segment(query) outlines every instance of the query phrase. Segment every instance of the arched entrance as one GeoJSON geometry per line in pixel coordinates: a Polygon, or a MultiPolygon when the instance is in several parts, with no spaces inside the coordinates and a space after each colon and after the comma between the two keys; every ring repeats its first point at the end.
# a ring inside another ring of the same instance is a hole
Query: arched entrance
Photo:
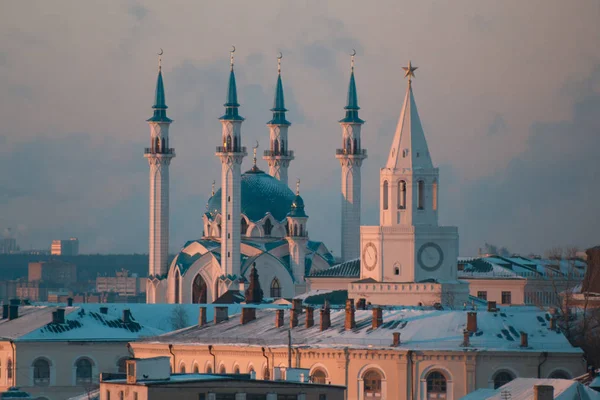
{"type": "Polygon", "coordinates": [[[192,303],[199,304],[197,303],[203,304],[207,304],[207,286],[205,281],[199,273],[194,279],[193,283],[192,292],[192,303]]]}

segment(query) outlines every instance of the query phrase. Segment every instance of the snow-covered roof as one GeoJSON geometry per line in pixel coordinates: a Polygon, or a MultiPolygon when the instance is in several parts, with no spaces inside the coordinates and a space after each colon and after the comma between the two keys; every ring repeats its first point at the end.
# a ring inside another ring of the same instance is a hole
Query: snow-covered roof
{"type": "Polygon", "coordinates": [[[518,278],[527,278],[544,279],[550,277],[562,276],[562,274],[575,274],[575,277],[583,278],[585,267],[585,263],[578,260],[564,260],[560,261],[540,259],[530,259],[520,256],[505,257],[496,255],[487,255],[476,257],[459,257],[458,262],[464,266],[458,273],[461,278],[505,279],[518,278]]]}
{"type": "MultiPolygon", "coordinates": [[[[345,310],[331,310],[331,327],[323,331],[319,330],[320,316],[319,310],[314,311],[314,327],[305,328],[305,313],[300,315],[298,326],[292,329],[292,344],[319,347],[371,347],[376,346],[391,347],[393,332],[401,332],[401,349],[445,350],[458,351],[471,350],[484,351],[488,350],[503,351],[547,351],[573,353],[581,353],[580,349],[571,346],[564,335],[548,329],[549,315],[533,307],[520,307],[502,308],[500,312],[478,312],[478,330],[471,335],[469,348],[463,347],[463,332],[466,326],[467,312],[462,310],[436,310],[418,307],[383,310],[383,325],[376,330],[371,327],[373,311],[369,310],[355,310],[356,328],[349,331],[344,330],[345,310]],[[527,332],[529,341],[529,348],[520,348],[520,332],[527,332]]],[[[261,309],[256,311],[256,319],[242,326],[237,316],[216,325],[210,323],[202,327],[195,326],[153,338],[146,338],[143,342],[182,344],[213,344],[286,346],[288,342],[289,313],[286,312],[283,328],[275,328],[275,311],[266,309],[261,309]]]]}
{"type": "Polygon", "coordinates": [[[461,398],[461,400],[476,400],[493,399],[502,400],[508,398],[512,400],[527,400],[534,399],[534,386],[539,385],[546,385],[554,387],[554,400],[577,400],[581,399],[600,400],[600,393],[589,388],[574,380],[557,379],[518,378],[497,389],[479,389],[461,398]]]}

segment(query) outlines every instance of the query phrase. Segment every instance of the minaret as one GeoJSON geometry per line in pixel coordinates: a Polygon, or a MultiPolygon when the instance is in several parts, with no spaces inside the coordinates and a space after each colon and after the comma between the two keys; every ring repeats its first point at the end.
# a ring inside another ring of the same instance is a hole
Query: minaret
{"type": "Polygon", "coordinates": [[[408,67],[403,67],[408,83],[404,101],[400,116],[386,165],[380,172],[381,195],[380,216],[380,226],[386,226],[403,225],[407,226],[418,225],[438,225],[438,195],[439,171],[433,165],[413,94],[412,85],[412,79],[417,68],[412,66],[409,61],[408,67]]]}
{"type": "Polygon", "coordinates": [[[303,293],[305,288],[304,283],[306,247],[308,240],[307,224],[308,216],[305,212],[304,207],[304,202],[300,194],[300,181],[298,178],[296,186],[296,195],[291,205],[291,209],[287,216],[287,240],[289,244],[290,256],[290,260],[294,277],[296,283],[297,293],[303,293]]]}
{"type": "Polygon", "coordinates": [[[288,183],[288,170],[290,162],[294,159],[293,151],[288,151],[288,127],[292,124],[286,118],[285,114],[287,110],[284,103],[284,95],[281,74],[281,64],[282,54],[280,53],[278,57],[278,74],[273,107],[271,110],[273,113],[273,118],[267,123],[270,133],[270,149],[264,151],[263,159],[267,161],[269,166],[269,174],[287,185],[288,183]]]}
{"type": "Polygon", "coordinates": [[[153,104],[154,114],[147,121],[150,127],[150,147],[145,149],[144,156],[148,161],[150,168],[149,235],[149,276],[158,277],[163,277],[167,274],[168,266],[169,228],[169,167],[171,159],[175,157],[175,150],[169,147],[169,127],[172,121],[166,114],[167,106],[165,102],[165,95],[161,67],[162,50],[159,56],[159,63],[154,106],[153,104]]]}
{"type": "Polygon", "coordinates": [[[342,128],[342,148],[336,149],[336,157],[341,163],[341,197],[342,201],[341,210],[341,256],[344,261],[358,258],[360,253],[360,224],[361,202],[361,167],[363,160],[367,157],[366,150],[361,147],[361,128],[364,121],[357,116],[359,108],[354,73],[354,52],[351,59],[351,72],[347,98],[346,117],[339,121],[342,128]]]}
{"type": "Polygon", "coordinates": [[[220,158],[222,165],[221,185],[222,191],[221,218],[221,262],[222,272],[233,277],[240,277],[240,242],[241,236],[240,229],[241,207],[241,166],[243,158],[247,155],[246,148],[241,146],[241,125],[244,120],[238,113],[237,91],[234,70],[234,63],[233,54],[236,48],[232,48],[230,62],[230,71],[227,95],[225,106],[225,114],[219,118],[222,124],[222,145],[216,148],[216,156],[220,158]]]}

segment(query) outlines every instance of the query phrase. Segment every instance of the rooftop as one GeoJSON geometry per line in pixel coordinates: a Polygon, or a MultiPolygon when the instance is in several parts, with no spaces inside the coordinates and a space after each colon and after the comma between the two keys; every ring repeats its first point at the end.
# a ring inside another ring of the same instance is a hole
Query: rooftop
{"type": "Polygon", "coordinates": [[[512,400],[527,400],[534,399],[534,386],[539,385],[546,385],[554,387],[554,400],[577,400],[581,399],[600,400],[600,393],[589,388],[574,380],[560,379],[518,378],[497,389],[480,389],[473,392],[462,398],[461,400],[476,400],[493,399],[502,400],[508,398],[512,400]]]}

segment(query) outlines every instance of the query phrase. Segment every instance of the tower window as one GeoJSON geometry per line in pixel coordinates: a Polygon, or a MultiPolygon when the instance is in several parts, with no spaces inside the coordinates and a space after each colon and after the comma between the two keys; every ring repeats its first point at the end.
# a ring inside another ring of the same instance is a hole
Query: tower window
{"type": "Polygon", "coordinates": [[[400,275],[400,268],[397,266],[395,266],[394,269],[394,275],[400,275]]]}
{"type": "Polygon", "coordinates": [[[242,217],[241,222],[241,234],[245,236],[248,228],[248,224],[245,218],[242,217]]]}
{"type": "Polygon", "coordinates": [[[230,239],[231,236],[229,232],[227,235],[228,240],[229,239],[230,239]]]}
{"type": "Polygon", "coordinates": [[[419,180],[418,183],[418,200],[417,202],[419,211],[424,209],[424,182],[423,180],[419,180]]]}
{"type": "Polygon", "coordinates": [[[228,213],[227,219],[230,220],[231,219],[231,215],[229,214],[228,213]]]}
{"type": "Polygon", "coordinates": [[[227,196],[229,197],[227,199],[229,203],[231,200],[231,196],[227,196]]]}
{"type": "Polygon", "coordinates": [[[405,209],[406,207],[406,182],[402,180],[403,181],[399,181],[398,186],[398,209],[405,209]]]}
{"type": "Polygon", "coordinates": [[[437,181],[434,181],[432,187],[432,206],[433,210],[437,210],[438,204],[438,186],[437,181]]]}
{"type": "Polygon", "coordinates": [[[388,195],[389,197],[388,182],[386,181],[384,181],[383,188],[383,209],[386,210],[388,209],[388,195]]]}
{"type": "Polygon", "coordinates": [[[270,236],[272,231],[273,225],[270,220],[270,219],[267,218],[263,226],[265,236],[270,236]]]}
{"type": "Polygon", "coordinates": [[[230,258],[231,257],[231,253],[229,252],[228,251],[227,257],[230,258]]]}

